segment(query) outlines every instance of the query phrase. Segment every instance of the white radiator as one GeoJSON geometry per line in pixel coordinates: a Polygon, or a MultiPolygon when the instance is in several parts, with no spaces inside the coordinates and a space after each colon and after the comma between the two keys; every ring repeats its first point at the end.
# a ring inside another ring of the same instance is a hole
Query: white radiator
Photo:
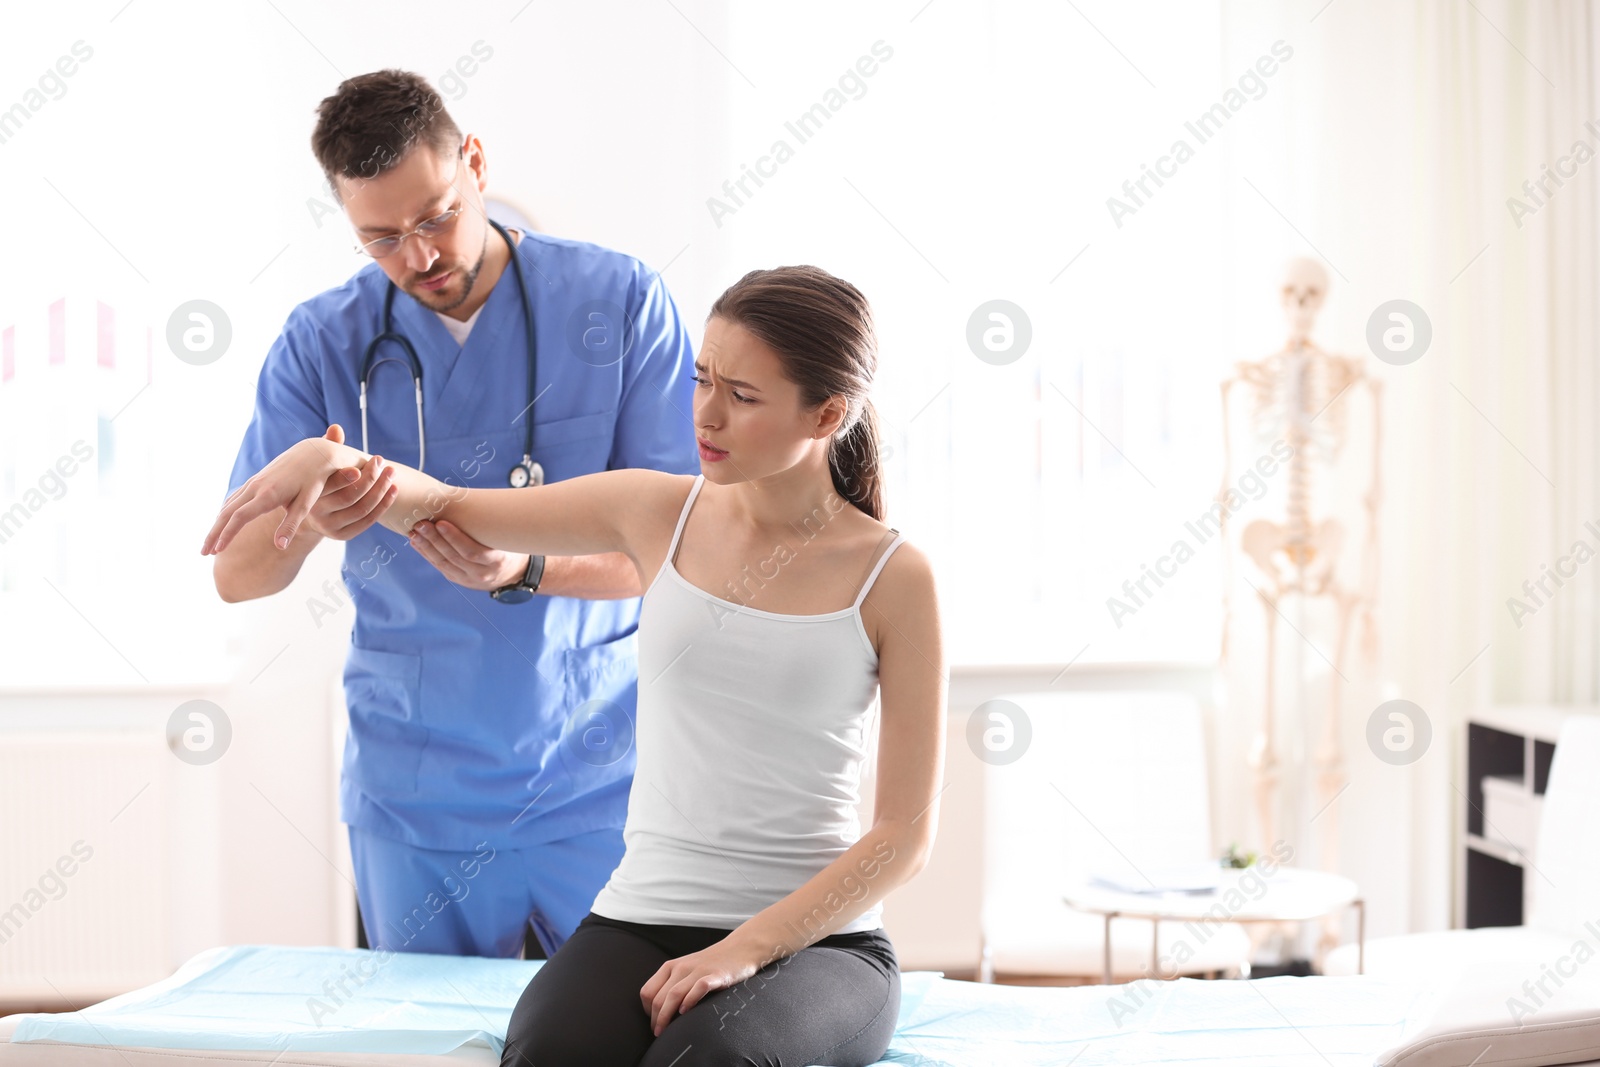
{"type": "Polygon", "coordinates": [[[161,979],[170,973],[172,905],[170,827],[183,825],[168,810],[174,759],[159,733],[104,733],[89,730],[54,732],[0,732],[0,1002],[65,1003],[75,1007],[161,979]]]}

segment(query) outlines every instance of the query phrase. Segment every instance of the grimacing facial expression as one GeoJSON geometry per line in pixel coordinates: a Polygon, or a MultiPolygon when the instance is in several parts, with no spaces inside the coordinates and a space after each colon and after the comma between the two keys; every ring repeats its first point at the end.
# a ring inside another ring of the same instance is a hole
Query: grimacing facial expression
{"type": "Polygon", "coordinates": [[[701,462],[709,479],[722,482],[751,480],[797,466],[813,448],[827,447],[827,433],[839,426],[846,408],[843,399],[835,396],[809,412],[802,406],[799,386],[785,376],[781,357],[745,327],[715,315],[709,318],[695,364],[694,420],[696,436],[727,453],[727,461],[701,462]]]}
{"type": "Polygon", "coordinates": [[[485,182],[481,147],[475,138],[468,138],[465,156],[442,158],[423,142],[411,148],[397,165],[373,179],[337,177],[338,190],[358,243],[410,232],[417,225],[454,208],[462,209],[445,232],[429,238],[417,233],[406,238],[398,251],[376,261],[395,285],[435,312],[449,312],[469,298],[484,260],[489,227],[480,201],[485,182]]]}

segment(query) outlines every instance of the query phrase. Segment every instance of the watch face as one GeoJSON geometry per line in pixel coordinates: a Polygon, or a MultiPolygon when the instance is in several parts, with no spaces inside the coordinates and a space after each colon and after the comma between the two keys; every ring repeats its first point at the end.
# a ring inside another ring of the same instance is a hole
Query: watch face
{"type": "Polygon", "coordinates": [[[517,604],[526,602],[534,596],[533,592],[522,586],[512,586],[493,591],[491,595],[500,603],[517,604]]]}

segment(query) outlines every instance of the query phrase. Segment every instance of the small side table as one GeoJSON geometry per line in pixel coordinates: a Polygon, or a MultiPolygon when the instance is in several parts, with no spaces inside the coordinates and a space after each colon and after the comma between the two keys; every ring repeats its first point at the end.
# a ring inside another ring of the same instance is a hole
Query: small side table
{"type": "Polygon", "coordinates": [[[1147,894],[1124,892],[1082,881],[1069,889],[1062,897],[1070,907],[1104,916],[1104,984],[1112,983],[1111,920],[1118,916],[1152,920],[1152,972],[1157,969],[1159,957],[1159,923],[1163,920],[1248,923],[1305,921],[1323,916],[1350,905],[1357,909],[1358,973],[1364,973],[1364,901],[1354,880],[1327,872],[1280,866],[1268,874],[1256,872],[1263,888],[1246,889],[1236,883],[1253,868],[1225,870],[1223,885],[1210,893],[1147,894]],[[1229,906],[1229,896],[1236,889],[1244,898],[1241,905],[1229,906]]]}

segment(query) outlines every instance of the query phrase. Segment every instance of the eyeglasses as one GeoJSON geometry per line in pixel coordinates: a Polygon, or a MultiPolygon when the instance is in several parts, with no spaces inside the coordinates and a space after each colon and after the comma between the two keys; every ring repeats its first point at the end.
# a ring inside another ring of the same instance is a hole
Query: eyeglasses
{"type": "MultiPolygon", "coordinates": [[[[465,207],[457,207],[422,222],[413,230],[402,234],[388,236],[355,246],[356,251],[376,259],[388,257],[398,251],[409,236],[417,235],[430,239],[442,236],[450,231],[465,207]]],[[[458,151],[457,168],[450,181],[452,188],[458,175],[464,152],[464,148],[458,151]]]]}

